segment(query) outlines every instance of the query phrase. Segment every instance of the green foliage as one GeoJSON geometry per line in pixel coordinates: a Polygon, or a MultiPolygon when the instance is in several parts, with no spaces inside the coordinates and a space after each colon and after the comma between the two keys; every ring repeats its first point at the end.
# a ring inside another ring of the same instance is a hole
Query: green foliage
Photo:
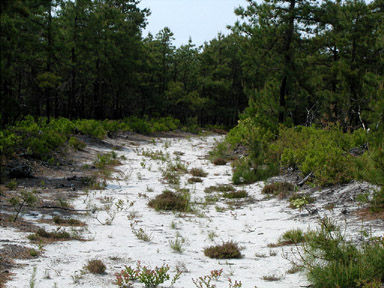
{"type": "Polygon", "coordinates": [[[77,138],[72,136],[73,137],[70,137],[68,141],[69,145],[75,149],[76,150],[83,150],[86,146],[86,144],[82,141],[78,139],[77,138]]]}
{"type": "Polygon", "coordinates": [[[312,203],[316,200],[315,199],[307,194],[294,194],[289,198],[290,206],[290,207],[298,209],[302,209],[304,207],[308,204],[312,203]]]}
{"type": "Polygon", "coordinates": [[[38,231],[33,234],[30,234],[28,237],[29,240],[34,241],[38,241],[43,239],[50,240],[67,240],[71,238],[70,234],[68,232],[64,231],[58,231],[48,232],[44,229],[43,228],[39,228],[38,231]]]}
{"type": "Polygon", "coordinates": [[[192,168],[189,172],[192,176],[197,177],[205,177],[209,174],[206,172],[201,168],[192,168]]]}
{"type": "Polygon", "coordinates": [[[344,133],[337,127],[330,127],[326,129],[317,129],[314,127],[304,127],[300,126],[293,128],[284,128],[280,130],[280,135],[276,145],[276,152],[281,155],[281,165],[288,167],[299,168],[304,175],[313,172],[315,179],[315,183],[322,186],[326,186],[341,183],[346,183],[356,177],[355,161],[349,153],[350,149],[361,146],[367,140],[359,129],[353,133],[344,133]]]}
{"type": "Polygon", "coordinates": [[[23,208],[26,206],[32,206],[36,204],[38,200],[38,197],[34,194],[36,194],[35,191],[31,192],[23,190],[19,193],[16,194],[16,195],[9,199],[10,204],[12,205],[16,213],[14,217],[13,221],[16,221],[23,208]]]}
{"type": "MultiPolygon", "coordinates": [[[[126,266],[120,273],[115,273],[116,279],[114,284],[120,287],[132,287],[134,282],[138,282],[142,283],[146,287],[151,288],[156,287],[170,279],[170,274],[168,273],[170,269],[168,265],[164,265],[160,267],[155,267],[155,269],[152,269],[146,266],[142,266],[140,261],[138,261],[135,269],[130,266],[126,266]]],[[[177,272],[171,279],[171,285],[174,285],[176,281],[180,278],[181,273],[177,272]]]]}
{"type": "Polygon", "coordinates": [[[232,241],[228,241],[230,242],[226,242],[221,245],[219,245],[208,247],[204,249],[204,255],[210,258],[219,259],[231,259],[242,258],[241,251],[240,253],[241,249],[238,245],[238,244],[232,241]]]}
{"type": "Polygon", "coordinates": [[[384,255],[384,244],[383,239],[377,238],[364,238],[362,243],[358,246],[346,240],[338,227],[324,218],[318,230],[307,234],[305,245],[305,260],[304,265],[308,272],[308,278],[313,287],[338,287],[342,288],[375,287],[373,285],[381,282],[384,278],[384,267],[383,263],[384,255]]]}
{"type": "Polygon", "coordinates": [[[93,136],[97,138],[102,139],[106,136],[107,132],[104,128],[102,122],[94,120],[84,119],[83,120],[79,120],[75,121],[75,124],[78,131],[84,135],[88,135],[93,136]]]}
{"type": "Polygon", "coordinates": [[[296,244],[301,243],[305,241],[305,237],[304,232],[300,229],[293,229],[285,232],[279,237],[278,242],[281,245],[285,245],[296,244]]]}
{"type": "Polygon", "coordinates": [[[148,206],[157,210],[174,211],[187,212],[191,211],[190,202],[190,196],[188,192],[180,193],[176,193],[168,190],[164,190],[161,194],[157,196],[153,199],[149,201],[148,206]]]}
{"type": "Polygon", "coordinates": [[[104,169],[108,166],[117,165],[121,164],[119,160],[115,158],[117,158],[117,156],[115,152],[111,152],[109,153],[99,154],[98,152],[97,156],[97,160],[94,163],[95,167],[99,169],[104,169]]]}
{"type": "Polygon", "coordinates": [[[244,190],[241,190],[237,191],[225,192],[223,195],[224,198],[231,199],[237,199],[246,198],[248,197],[248,193],[244,190]]]}

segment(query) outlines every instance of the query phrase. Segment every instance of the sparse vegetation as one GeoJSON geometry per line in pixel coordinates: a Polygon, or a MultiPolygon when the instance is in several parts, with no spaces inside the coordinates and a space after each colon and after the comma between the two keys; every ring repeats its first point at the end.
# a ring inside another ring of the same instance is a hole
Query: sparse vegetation
{"type": "Polygon", "coordinates": [[[295,187],[293,184],[286,182],[277,182],[275,183],[269,184],[264,186],[262,193],[268,195],[277,196],[281,199],[287,198],[293,192],[294,192],[295,187]]]}
{"type": "Polygon", "coordinates": [[[58,231],[48,232],[44,229],[43,228],[39,228],[38,231],[33,234],[28,235],[28,239],[32,241],[36,241],[45,240],[49,242],[50,241],[56,241],[67,240],[71,239],[71,236],[68,232],[64,231],[58,231]]]}
{"type": "Polygon", "coordinates": [[[157,196],[153,199],[149,201],[148,206],[157,210],[174,211],[187,212],[191,211],[190,200],[190,196],[188,192],[182,192],[176,193],[169,190],[165,190],[161,194],[157,196]]]}
{"type": "Polygon", "coordinates": [[[223,193],[222,197],[229,199],[237,199],[246,198],[248,197],[248,193],[244,190],[241,190],[237,191],[231,191],[223,193]]]}
{"type": "Polygon", "coordinates": [[[201,168],[193,168],[188,172],[195,177],[205,177],[209,174],[207,173],[201,168]]]}
{"type": "Polygon", "coordinates": [[[192,184],[193,183],[200,183],[204,181],[200,178],[198,177],[192,177],[188,179],[188,183],[192,184]]]}
{"type": "Polygon", "coordinates": [[[226,165],[227,163],[227,161],[225,159],[221,158],[217,158],[213,160],[213,164],[216,165],[226,165]]]}
{"type": "Polygon", "coordinates": [[[105,265],[102,261],[103,260],[96,259],[88,261],[86,268],[90,273],[95,274],[104,274],[106,270],[106,266],[105,265]]]}
{"type": "Polygon", "coordinates": [[[228,241],[230,242],[226,242],[221,245],[211,246],[204,249],[204,255],[210,258],[219,259],[225,259],[242,258],[241,251],[240,253],[241,249],[238,245],[238,244],[232,241],[228,241]]]}

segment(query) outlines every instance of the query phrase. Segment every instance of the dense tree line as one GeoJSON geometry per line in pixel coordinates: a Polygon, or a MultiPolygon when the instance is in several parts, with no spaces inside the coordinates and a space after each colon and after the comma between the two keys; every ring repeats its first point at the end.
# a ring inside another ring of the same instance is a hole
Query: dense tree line
{"type": "Polygon", "coordinates": [[[173,116],[185,122],[195,119],[201,124],[222,124],[230,127],[236,124],[240,112],[249,104],[246,114],[262,125],[274,128],[280,123],[310,125],[314,123],[339,123],[345,130],[371,125],[382,130],[384,113],[384,62],[383,58],[384,42],[384,1],[376,0],[368,4],[360,0],[332,1],[276,0],[269,0],[259,4],[255,1],[249,1],[248,6],[235,10],[242,20],[232,26],[230,36],[220,35],[198,48],[190,41],[177,49],[173,44],[173,33],[167,28],[145,38],[142,36],[150,10],[138,8],[138,0],[16,0],[1,2],[1,119],[3,127],[27,115],[53,117],[108,119],[118,119],[128,116],[173,116]]]}

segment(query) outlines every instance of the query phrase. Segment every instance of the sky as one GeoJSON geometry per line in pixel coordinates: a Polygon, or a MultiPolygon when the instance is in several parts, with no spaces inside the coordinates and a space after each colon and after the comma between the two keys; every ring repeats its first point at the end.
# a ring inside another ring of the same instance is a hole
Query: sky
{"type": "Polygon", "coordinates": [[[202,45],[206,40],[207,42],[217,36],[218,32],[222,32],[224,34],[228,34],[227,25],[233,25],[236,21],[237,17],[234,13],[235,8],[241,6],[246,7],[247,3],[246,0],[142,0],[139,6],[142,8],[150,8],[151,14],[148,18],[148,25],[143,34],[145,37],[149,31],[155,36],[163,27],[169,27],[174,34],[175,39],[173,44],[178,47],[183,44],[187,44],[190,37],[192,38],[192,42],[198,46],[202,45]]]}

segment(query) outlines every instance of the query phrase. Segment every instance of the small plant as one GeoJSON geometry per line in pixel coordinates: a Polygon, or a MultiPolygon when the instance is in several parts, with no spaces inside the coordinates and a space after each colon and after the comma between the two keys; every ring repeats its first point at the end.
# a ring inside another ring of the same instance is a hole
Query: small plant
{"type": "Polygon", "coordinates": [[[186,212],[191,211],[190,202],[190,196],[188,192],[180,193],[176,193],[168,190],[164,190],[163,193],[157,196],[153,199],[149,201],[148,206],[157,210],[175,211],[186,212]]]}
{"type": "Polygon", "coordinates": [[[37,195],[36,197],[35,192],[22,191],[22,192],[8,200],[13,207],[16,213],[13,220],[15,222],[17,219],[23,208],[23,207],[28,206],[33,206],[38,200],[37,195]]]}
{"type": "Polygon", "coordinates": [[[314,202],[315,200],[315,199],[307,194],[295,194],[289,198],[290,206],[292,208],[301,209],[306,206],[306,205],[314,202]]]}
{"type": "Polygon", "coordinates": [[[305,233],[300,229],[293,229],[285,232],[279,237],[278,242],[281,245],[285,245],[296,244],[301,243],[305,241],[305,233]]]}
{"type": "MultiPolygon", "coordinates": [[[[170,279],[169,270],[170,269],[168,265],[164,265],[160,267],[155,267],[155,269],[148,268],[147,266],[142,266],[140,261],[138,261],[135,269],[130,266],[125,266],[125,269],[120,272],[115,274],[116,278],[114,284],[120,287],[133,287],[133,282],[138,282],[142,283],[146,287],[151,288],[156,287],[170,279]]],[[[171,280],[171,285],[174,285],[176,281],[180,278],[181,272],[178,271],[171,280]]]]}
{"type": "Polygon", "coordinates": [[[67,240],[71,238],[70,234],[68,232],[64,231],[61,232],[57,231],[52,232],[48,232],[44,229],[43,228],[39,228],[38,231],[33,234],[30,234],[27,238],[32,241],[36,241],[44,239],[57,240],[67,240]]]}
{"type": "Polygon", "coordinates": [[[235,191],[225,192],[223,195],[224,198],[231,199],[237,199],[246,198],[248,197],[248,193],[244,190],[238,190],[240,191],[235,191]]]}
{"type": "Polygon", "coordinates": [[[204,181],[200,178],[198,177],[193,177],[188,179],[188,183],[192,184],[193,183],[200,183],[204,181]]]}
{"type": "Polygon", "coordinates": [[[201,168],[193,168],[188,172],[191,172],[189,173],[195,177],[205,177],[209,174],[207,173],[201,168]]]}
{"type": "Polygon", "coordinates": [[[143,228],[139,228],[138,230],[134,229],[131,224],[133,234],[137,237],[137,239],[147,242],[151,242],[153,238],[152,235],[147,233],[143,228]]]}
{"type": "Polygon", "coordinates": [[[30,256],[35,257],[39,256],[39,251],[36,250],[32,248],[29,252],[30,256]]]}
{"type": "Polygon", "coordinates": [[[238,245],[238,244],[232,241],[228,241],[230,242],[226,242],[221,245],[211,246],[204,249],[204,253],[206,257],[217,259],[225,259],[242,258],[241,251],[240,253],[241,249],[238,245]]]}
{"type": "Polygon", "coordinates": [[[171,240],[170,239],[169,244],[173,251],[174,251],[181,254],[184,251],[183,246],[185,242],[185,239],[181,236],[177,234],[175,240],[171,240]]]}
{"type": "Polygon", "coordinates": [[[104,274],[106,269],[106,267],[104,263],[100,260],[98,259],[94,259],[96,260],[91,260],[87,262],[86,268],[90,273],[95,274],[104,274]]]}
{"type": "Polygon", "coordinates": [[[263,276],[262,279],[265,281],[273,282],[274,281],[278,281],[282,279],[282,277],[281,276],[273,275],[265,275],[267,276],[263,276]]]}
{"type": "Polygon", "coordinates": [[[236,191],[236,188],[233,186],[229,184],[218,184],[220,185],[206,187],[204,191],[205,193],[222,192],[227,192],[236,191]]]}
{"type": "Polygon", "coordinates": [[[16,189],[18,184],[17,183],[16,179],[13,179],[9,181],[8,182],[6,186],[9,190],[14,190],[16,189]]]}
{"type": "Polygon", "coordinates": [[[216,165],[226,165],[227,163],[227,161],[225,159],[221,158],[217,158],[213,160],[213,164],[216,165]]]}
{"type": "Polygon", "coordinates": [[[288,182],[278,182],[266,185],[265,185],[262,191],[263,194],[278,196],[278,198],[282,199],[286,198],[294,191],[295,187],[294,185],[288,182]]]}

